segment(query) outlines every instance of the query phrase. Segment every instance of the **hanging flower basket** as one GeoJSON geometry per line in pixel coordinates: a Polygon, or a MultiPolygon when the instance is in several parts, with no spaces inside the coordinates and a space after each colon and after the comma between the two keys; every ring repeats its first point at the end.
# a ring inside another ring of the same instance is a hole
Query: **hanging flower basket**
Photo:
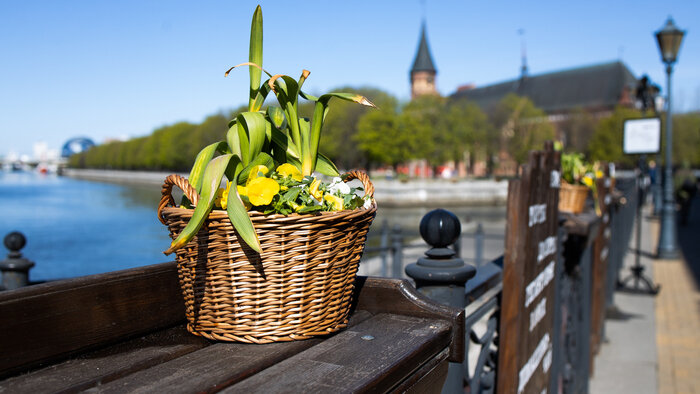
{"type": "MultiPolygon", "coordinates": [[[[210,213],[201,229],[189,243],[176,251],[179,280],[186,307],[187,328],[191,333],[215,340],[258,343],[298,340],[331,333],[347,326],[355,278],[369,227],[376,213],[376,203],[372,200],[371,207],[311,214],[269,215],[249,211],[263,253],[257,253],[240,239],[226,212],[215,210],[210,213]]],[[[192,217],[193,209],[176,208],[171,194],[173,186],[180,187],[195,206],[200,198],[187,180],[174,174],[165,179],[158,211],[159,219],[168,226],[171,236],[174,240],[192,217]]],[[[359,179],[364,187],[365,195],[373,196],[374,189],[367,175],[362,172],[352,172],[346,175],[346,180],[359,179]]]]}
{"type": "Polygon", "coordinates": [[[577,214],[581,213],[584,209],[587,196],[589,191],[589,187],[584,185],[573,185],[562,181],[560,188],[559,197],[559,205],[558,207],[559,211],[577,214]]]}

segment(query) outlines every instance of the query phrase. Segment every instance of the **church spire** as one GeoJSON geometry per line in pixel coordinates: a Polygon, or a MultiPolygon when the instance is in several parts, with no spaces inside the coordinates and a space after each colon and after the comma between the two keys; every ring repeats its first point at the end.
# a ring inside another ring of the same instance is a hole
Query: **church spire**
{"type": "Polygon", "coordinates": [[[435,78],[437,71],[434,65],[426,36],[426,25],[424,20],[421,29],[421,34],[417,52],[410,72],[411,84],[411,93],[412,98],[426,94],[438,94],[435,85],[435,78]]]}

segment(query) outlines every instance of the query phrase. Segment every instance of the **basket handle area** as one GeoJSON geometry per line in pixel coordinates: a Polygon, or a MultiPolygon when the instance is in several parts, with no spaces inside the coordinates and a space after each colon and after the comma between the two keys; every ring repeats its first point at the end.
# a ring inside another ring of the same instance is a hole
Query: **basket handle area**
{"type": "Polygon", "coordinates": [[[363,185],[366,197],[368,195],[374,199],[374,187],[370,180],[368,175],[364,172],[355,170],[356,171],[351,171],[345,174],[344,179],[347,182],[356,179],[360,180],[363,185]]]}
{"type": "Polygon", "coordinates": [[[184,193],[193,205],[197,205],[199,199],[199,195],[186,178],[174,174],[167,176],[162,186],[162,196],[158,206],[157,214],[160,221],[164,224],[166,224],[161,214],[163,209],[168,206],[175,206],[175,202],[172,196],[172,190],[173,186],[178,186],[184,193]]]}

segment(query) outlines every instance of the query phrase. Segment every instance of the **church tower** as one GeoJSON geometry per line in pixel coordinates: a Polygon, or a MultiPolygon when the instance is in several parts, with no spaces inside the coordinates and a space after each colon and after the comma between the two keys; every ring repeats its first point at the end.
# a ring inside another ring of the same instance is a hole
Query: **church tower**
{"type": "Polygon", "coordinates": [[[438,95],[435,82],[435,78],[437,73],[430,52],[426,36],[425,22],[423,22],[421,30],[421,35],[417,53],[410,73],[411,87],[411,98],[413,99],[422,95],[438,95]]]}

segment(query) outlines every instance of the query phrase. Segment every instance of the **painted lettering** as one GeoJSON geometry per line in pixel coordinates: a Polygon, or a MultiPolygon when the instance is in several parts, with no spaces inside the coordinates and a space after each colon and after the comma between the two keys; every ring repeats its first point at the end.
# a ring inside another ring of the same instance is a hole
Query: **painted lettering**
{"type": "Polygon", "coordinates": [[[529,284],[528,284],[526,288],[525,307],[528,307],[544,289],[551,281],[554,277],[554,260],[548,264],[544,270],[540,272],[536,278],[529,284]]]}
{"type": "Polygon", "coordinates": [[[538,263],[542,262],[547,257],[556,253],[557,245],[557,238],[554,236],[550,236],[543,241],[538,244],[538,255],[537,259],[538,263]]]}
{"type": "Polygon", "coordinates": [[[529,330],[531,333],[538,323],[545,317],[546,313],[546,297],[542,297],[544,298],[541,300],[530,314],[530,323],[529,330]]]}
{"type": "Polygon", "coordinates": [[[542,338],[531,356],[519,372],[518,393],[522,393],[526,385],[532,376],[534,372],[542,360],[546,352],[550,347],[550,338],[547,332],[542,338]]]}
{"type": "Polygon", "coordinates": [[[537,205],[533,205],[529,207],[529,228],[537,224],[544,223],[546,220],[546,212],[547,204],[539,204],[537,205]]]}
{"type": "Polygon", "coordinates": [[[555,188],[560,188],[560,183],[561,175],[559,171],[553,170],[551,171],[550,180],[550,187],[555,188]]]}

